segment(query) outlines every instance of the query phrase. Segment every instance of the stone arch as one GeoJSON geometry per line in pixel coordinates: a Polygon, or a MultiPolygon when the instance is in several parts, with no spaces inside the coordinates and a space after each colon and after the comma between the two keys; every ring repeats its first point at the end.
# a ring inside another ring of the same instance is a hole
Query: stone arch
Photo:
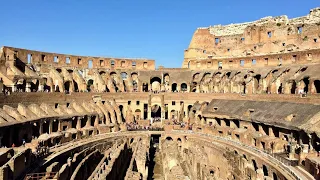
{"type": "Polygon", "coordinates": [[[177,83],[173,83],[171,88],[172,92],[176,92],[177,90],[177,83]]]}
{"type": "Polygon", "coordinates": [[[278,180],[278,177],[276,173],[274,171],[273,173],[273,180],[278,180]]]}
{"type": "Polygon", "coordinates": [[[263,170],[264,176],[268,176],[269,172],[268,174],[268,170],[267,166],[263,165],[263,170]]]}
{"type": "Polygon", "coordinates": [[[182,92],[186,92],[187,90],[187,84],[186,83],[182,83],[180,89],[182,92]]]}
{"type": "Polygon", "coordinates": [[[140,120],[141,118],[141,110],[140,109],[136,109],[135,112],[135,116],[136,120],[140,120]]]}
{"type": "Polygon", "coordinates": [[[89,79],[87,82],[87,89],[89,92],[93,90],[94,88],[93,89],[94,85],[94,80],[93,79],[89,79]]]}
{"type": "Polygon", "coordinates": [[[65,82],[64,83],[64,88],[66,92],[70,92],[71,90],[71,85],[72,85],[71,81],[67,81],[65,82]]]}
{"type": "Polygon", "coordinates": [[[157,104],[156,104],[152,106],[151,109],[151,117],[154,118],[161,118],[161,106],[157,104]]]}
{"type": "Polygon", "coordinates": [[[291,94],[296,94],[297,85],[295,81],[292,81],[291,87],[290,90],[291,94]]]}
{"type": "Polygon", "coordinates": [[[316,80],[314,81],[315,93],[320,93],[320,80],[316,80]]]}
{"type": "Polygon", "coordinates": [[[170,119],[176,119],[177,118],[176,115],[176,111],[175,110],[171,110],[170,115],[170,119]]]}
{"type": "Polygon", "coordinates": [[[160,91],[161,89],[161,78],[156,76],[154,78],[153,76],[150,80],[150,84],[153,91],[160,91]]]}

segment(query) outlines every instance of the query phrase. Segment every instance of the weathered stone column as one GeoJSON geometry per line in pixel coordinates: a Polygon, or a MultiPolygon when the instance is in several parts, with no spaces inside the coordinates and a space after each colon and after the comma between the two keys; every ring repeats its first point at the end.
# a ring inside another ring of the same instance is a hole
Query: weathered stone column
{"type": "Polygon", "coordinates": [[[38,89],[39,91],[43,91],[44,89],[44,85],[39,83],[38,89]]]}
{"type": "Polygon", "coordinates": [[[148,105],[147,119],[148,120],[152,119],[151,118],[151,105],[148,105]]]}
{"type": "Polygon", "coordinates": [[[81,129],[81,117],[77,117],[77,120],[76,129],[79,129],[77,130],[81,129]]]}
{"type": "Polygon", "coordinates": [[[31,86],[30,82],[26,82],[25,92],[26,91],[27,92],[31,92],[31,86]]]}
{"type": "Polygon", "coordinates": [[[51,120],[49,120],[49,134],[53,133],[52,132],[53,126],[53,121],[51,120]]]}
{"type": "Polygon", "coordinates": [[[62,122],[61,121],[63,120],[58,120],[58,132],[62,131],[62,122]]]}
{"type": "Polygon", "coordinates": [[[43,122],[40,122],[39,125],[39,135],[43,134],[43,122]]]}
{"type": "Polygon", "coordinates": [[[85,127],[86,125],[86,127],[91,126],[92,117],[91,116],[87,116],[87,119],[85,127]]]}

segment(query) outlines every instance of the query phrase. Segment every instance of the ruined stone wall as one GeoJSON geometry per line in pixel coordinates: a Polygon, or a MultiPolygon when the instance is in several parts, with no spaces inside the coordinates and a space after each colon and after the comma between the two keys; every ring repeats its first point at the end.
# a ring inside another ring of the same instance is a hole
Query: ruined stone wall
{"type": "Polygon", "coordinates": [[[224,26],[220,25],[212,26],[204,28],[198,28],[195,32],[189,46],[185,51],[185,57],[182,67],[193,69],[216,69],[220,66],[224,69],[230,69],[241,68],[245,63],[244,67],[253,67],[274,66],[299,63],[311,63],[318,62],[319,52],[314,50],[319,49],[320,35],[320,27],[319,8],[315,8],[306,16],[292,19],[288,19],[287,16],[273,17],[268,17],[252,22],[237,24],[232,24],[224,26]]]}
{"type": "Polygon", "coordinates": [[[149,59],[121,58],[113,58],[86,56],[69,55],[67,54],[51,53],[36,51],[24,49],[9,47],[3,47],[4,54],[5,54],[7,59],[14,57],[25,63],[32,63],[37,64],[50,65],[54,67],[74,67],[82,69],[87,68],[92,68],[119,69],[126,69],[147,70],[155,70],[155,61],[149,59]],[[92,65],[89,66],[89,61],[92,60],[92,65]]]}

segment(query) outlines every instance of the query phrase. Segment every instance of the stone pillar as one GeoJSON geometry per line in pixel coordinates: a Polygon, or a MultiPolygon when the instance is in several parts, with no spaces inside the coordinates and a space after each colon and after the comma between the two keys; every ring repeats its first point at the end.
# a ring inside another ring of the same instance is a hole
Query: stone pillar
{"type": "Polygon", "coordinates": [[[312,140],[312,135],[310,134],[308,134],[309,139],[309,143],[310,151],[313,151],[312,140]]]}
{"type": "Polygon", "coordinates": [[[79,129],[77,130],[81,129],[81,117],[77,117],[77,120],[76,129],[79,129]]]}
{"type": "Polygon", "coordinates": [[[91,126],[92,117],[91,116],[87,116],[87,119],[85,127],[86,125],[86,127],[91,126]]]}
{"type": "Polygon", "coordinates": [[[49,120],[49,134],[51,134],[53,129],[53,121],[51,120],[49,120]]]}
{"type": "Polygon", "coordinates": [[[295,147],[296,143],[292,142],[290,144],[289,155],[289,159],[294,159],[295,157],[294,158],[295,154],[295,147]]]}
{"type": "Polygon", "coordinates": [[[38,90],[38,91],[42,92],[40,91],[44,91],[44,85],[39,83],[38,90]]]}
{"type": "Polygon", "coordinates": [[[17,89],[16,85],[12,85],[11,88],[12,88],[12,92],[15,92],[17,89]]]}
{"type": "Polygon", "coordinates": [[[151,105],[148,105],[147,119],[148,120],[152,119],[151,118],[151,105]]]}
{"type": "Polygon", "coordinates": [[[272,127],[268,127],[268,131],[270,131],[268,133],[270,137],[274,137],[274,133],[272,127]]]}
{"type": "Polygon", "coordinates": [[[62,130],[62,122],[61,121],[63,120],[58,120],[58,132],[61,132],[62,130]]]}
{"type": "MultiPolygon", "coordinates": [[[[94,125],[95,127],[99,125],[99,116],[96,116],[94,123],[94,125]]],[[[103,124],[105,123],[103,122],[102,122],[103,124]]]]}
{"type": "Polygon", "coordinates": [[[40,122],[39,125],[39,135],[43,134],[43,122],[40,122]]]}
{"type": "Polygon", "coordinates": [[[196,93],[200,93],[200,86],[199,83],[196,87],[196,93]]]}
{"type": "Polygon", "coordinates": [[[26,82],[25,92],[31,92],[31,86],[30,82],[26,82]]]}

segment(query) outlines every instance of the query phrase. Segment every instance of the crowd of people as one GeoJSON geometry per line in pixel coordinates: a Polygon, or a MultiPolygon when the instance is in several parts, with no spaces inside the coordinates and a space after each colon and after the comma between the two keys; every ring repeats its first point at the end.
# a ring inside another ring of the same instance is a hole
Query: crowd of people
{"type": "Polygon", "coordinates": [[[130,122],[132,123],[127,123],[126,126],[128,131],[136,131],[140,130],[151,131],[159,131],[163,130],[163,128],[157,127],[152,126],[151,124],[147,125],[140,125],[135,122],[130,122]]]}

